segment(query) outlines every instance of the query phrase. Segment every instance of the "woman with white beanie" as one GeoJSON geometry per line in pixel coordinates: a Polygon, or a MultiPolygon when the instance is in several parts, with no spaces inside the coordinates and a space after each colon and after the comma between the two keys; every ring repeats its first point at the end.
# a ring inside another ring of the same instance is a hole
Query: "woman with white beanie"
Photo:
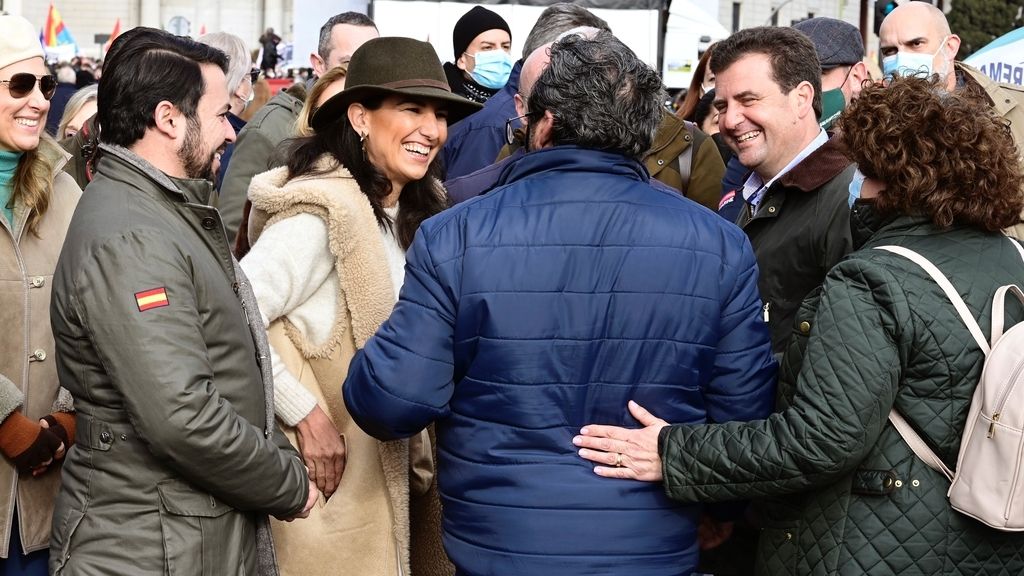
{"type": "Polygon", "coordinates": [[[60,479],[60,462],[74,441],[75,425],[70,396],[59,389],[49,317],[50,285],[64,237],[81,192],[75,181],[61,170],[69,157],[45,132],[46,119],[57,82],[47,69],[37,31],[24,17],[0,16],[0,328],[0,452],[5,457],[0,460],[0,575],[46,576],[51,517],[60,479]]]}

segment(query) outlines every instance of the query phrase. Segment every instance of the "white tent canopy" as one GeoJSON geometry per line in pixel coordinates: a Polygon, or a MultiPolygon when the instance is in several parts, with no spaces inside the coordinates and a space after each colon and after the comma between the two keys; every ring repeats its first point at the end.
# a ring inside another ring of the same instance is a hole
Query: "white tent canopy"
{"type": "Polygon", "coordinates": [[[1024,27],[1012,31],[998,38],[973,54],[965,60],[966,63],[980,70],[995,81],[1024,87],[1024,27]]]}
{"type": "Polygon", "coordinates": [[[730,32],[718,22],[717,18],[710,14],[690,0],[673,0],[670,7],[664,44],[664,63],[662,73],[664,82],[668,88],[688,88],[694,70],[699,60],[699,50],[706,47],[708,41],[713,42],[729,37],[730,32]],[[700,41],[705,36],[708,40],[700,41]]]}

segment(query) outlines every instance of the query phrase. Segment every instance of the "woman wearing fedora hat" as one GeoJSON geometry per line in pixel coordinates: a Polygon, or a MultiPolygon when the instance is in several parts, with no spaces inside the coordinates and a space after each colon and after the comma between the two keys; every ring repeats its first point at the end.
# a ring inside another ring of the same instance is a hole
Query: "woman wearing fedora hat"
{"type": "Polygon", "coordinates": [[[438,58],[430,44],[406,38],[389,37],[370,40],[351,56],[345,90],[328,99],[311,117],[312,135],[294,140],[286,166],[256,176],[248,193],[253,206],[249,224],[250,251],[241,263],[250,278],[269,333],[273,355],[276,412],[293,442],[300,448],[323,497],[307,521],[275,524],[274,535],[282,573],[307,575],[344,573],[364,576],[437,573],[448,568],[439,547],[422,563],[410,541],[419,527],[410,522],[410,506],[430,491],[434,471],[429,439],[420,436],[412,441],[380,442],[361,431],[347,413],[340,392],[350,360],[389,315],[404,279],[404,254],[421,222],[446,207],[437,156],[446,139],[448,123],[477,110],[480,106],[451,93],[438,58]]]}
{"type": "Polygon", "coordinates": [[[74,417],[69,396],[59,390],[49,318],[51,280],[70,220],[82,191],[62,169],[68,156],[44,131],[50,101],[58,82],[47,70],[37,32],[26,19],[15,16],[0,16],[0,328],[0,438],[0,451],[5,457],[0,464],[0,565],[0,575],[46,575],[51,518],[60,480],[59,463],[74,439],[74,417]]]}

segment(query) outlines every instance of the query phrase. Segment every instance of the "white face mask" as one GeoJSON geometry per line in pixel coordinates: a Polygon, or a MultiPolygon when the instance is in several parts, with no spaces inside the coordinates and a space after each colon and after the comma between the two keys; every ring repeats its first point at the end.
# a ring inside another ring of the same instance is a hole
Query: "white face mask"
{"type": "Polygon", "coordinates": [[[935,73],[941,78],[945,78],[949,71],[949,61],[943,57],[941,70],[932,68],[936,56],[944,51],[948,35],[943,38],[937,51],[931,54],[907,52],[901,52],[883,58],[882,67],[884,76],[890,78],[897,75],[902,76],[912,76],[917,75],[930,76],[935,73]]]}

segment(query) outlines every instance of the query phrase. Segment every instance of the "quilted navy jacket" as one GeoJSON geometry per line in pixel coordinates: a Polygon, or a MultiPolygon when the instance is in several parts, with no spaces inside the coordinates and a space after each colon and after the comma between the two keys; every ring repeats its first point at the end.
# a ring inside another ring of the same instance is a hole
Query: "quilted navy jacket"
{"type": "Polygon", "coordinates": [[[776,368],[757,290],[757,270],[752,251],[741,230],[680,195],[651,187],[645,167],[618,154],[560,146],[525,155],[506,167],[495,189],[424,222],[408,253],[405,284],[391,317],[352,362],[342,393],[352,417],[369,433],[382,439],[410,436],[436,420],[445,548],[461,574],[514,576],[689,575],[696,561],[695,526],[700,507],[670,501],[659,485],[601,478],[576,453],[571,439],[587,422],[638,426],[625,409],[632,398],[673,422],[697,423],[765,417],[772,408],[776,368]]]}

